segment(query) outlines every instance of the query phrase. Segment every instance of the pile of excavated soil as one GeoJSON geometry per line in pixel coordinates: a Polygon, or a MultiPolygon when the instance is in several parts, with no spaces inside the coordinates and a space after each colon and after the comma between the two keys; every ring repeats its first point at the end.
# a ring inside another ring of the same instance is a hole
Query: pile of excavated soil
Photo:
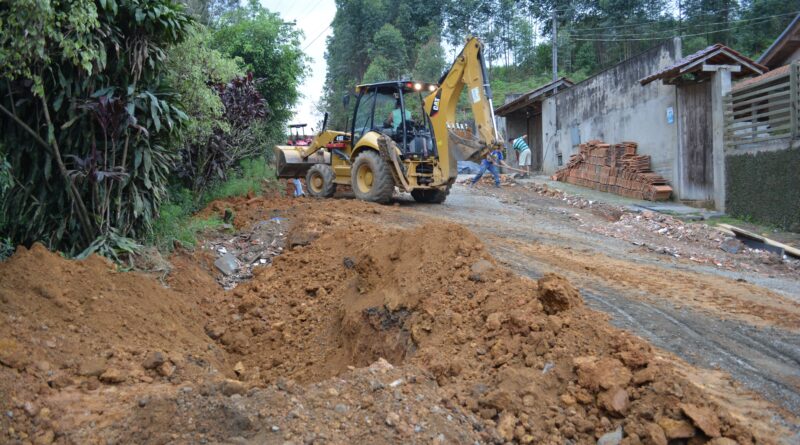
{"type": "MultiPolygon", "coordinates": [[[[579,293],[563,278],[550,274],[537,283],[498,267],[477,238],[461,226],[443,223],[428,224],[412,230],[394,230],[363,223],[323,233],[310,245],[297,247],[260,273],[232,299],[232,313],[244,314],[243,322],[229,328],[222,338],[229,351],[243,361],[245,379],[268,382],[285,376],[304,383],[336,376],[348,366],[364,366],[382,357],[397,365],[408,362],[431,372],[450,399],[482,419],[502,440],[532,443],[592,442],[622,425],[626,443],[653,442],[692,438],[695,443],[726,437],[747,444],[755,439],[737,420],[706,403],[700,391],[676,375],[644,341],[608,326],[599,314],[583,307],[579,293]]],[[[317,230],[321,222],[312,217],[294,222],[295,231],[317,230]]]]}
{"type": "Polygon", "coordinates": [[[560,276],[548,275],[538,282],[515,275],[497,264],[476,237],[458,224],[430,223],[407,230],[380,221],[394,209],[351,201],[282,201],[254,198],[219,205],[211,212],[233,207],[240,228],[280,213],[292,221],[285,252],[232,291],[223,292],[215,282],[207,254],[176,255],[168,289],[149,276],[119,272],[101,257],[71,262],[38,246],[21,250],[0,267],[0,404],[0,442],[33,443],[374,443],[397,442],[447,443],[504,442],[535,443],[655,443],[770,443],[771,438],[754,435],[750,419],[737,418],[714,405],[643,340],[608,326],[602,315],[583,306],[579,292],[560,276]]]}

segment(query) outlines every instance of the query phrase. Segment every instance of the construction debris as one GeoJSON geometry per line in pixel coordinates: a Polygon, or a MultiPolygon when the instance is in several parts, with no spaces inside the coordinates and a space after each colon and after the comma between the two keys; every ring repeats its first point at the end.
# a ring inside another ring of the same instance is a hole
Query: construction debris
{"type": "Polygon", "coordinates": [[[671,195],[672,189],[667,180],[650,169],[650,155],[636,155],[638,144],[634,142],[624,142],[612,146],[599,140],[592,140],[580,145],[579,153],[572,156],[566,167],[556,172],[552,179],[637,199],[644,199],[654,201],[667,200],[671,195]]]}
{"type": "Polygon", "coordinates": [[[234,236],[224,232],[218,237],[210,236],[202,248],[216,252],[217,257],[214,262],[214,266],[221,272],[217,279],[224,289],[232,289],[241,281],[252,278],[252,270],[257,267],[272,264],[272,258],[281,253],[286,242],[285,232],[289,229],[283,218],[275,217],[270,219],[258,222],[248,232],[241,232],[234,236]]]}
{"type": "Polygon", "coordinates": [[[593,200],[561,191],[542,183],[525,182],[519,184],[518,191],[501,197],[501,202],[525,206],[530,200],[526,193],[531,191],[542,197],[551,198],[573,208],[585,210],[601,219],[594,219],[584,213],[574,213],[559,207],[548,207],[551,211],[569,216],[571,220],[578,221],[580,227],[591,232],[627,241],[649,251],[729,270],[763,271],[763,267],[773,267],[780,265],[781,269],[795,272],[800,270],[800,260],[793,254],[797,249],[783,244],[783,256],[777,251],[743,243],[736,233],[723,227],[733,227],[726,224],[715,225],[702,222],[685,221],[678,217],[642,208],[614,205],[593,200]]]}
{"type": "MultiPolygon", "coordinates": [[[[500,182],[501,186],[516,186],[517,182],[512,175],[502,173],[499,174],[500,182]]],[[[493,175],[487,171],[476,184],[486,186],[492,186],[495,184],[493,175]]],[[[474,175],[469,176],[471,177],[462,177],[457,179],[456,182],[458,184],[464,184],[469,185],[473,179],[474,175]]]]}

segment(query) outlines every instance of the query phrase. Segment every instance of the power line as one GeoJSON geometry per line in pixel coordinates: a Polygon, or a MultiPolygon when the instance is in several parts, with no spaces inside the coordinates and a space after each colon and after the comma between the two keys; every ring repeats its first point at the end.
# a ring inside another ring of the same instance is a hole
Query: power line
{"type": "MultiPolygon", "coordinates": [[[[750,19],[734,20],[724,22],[706,23],[687,24],[680,28],[682,30],[687,30],[691,28],[706,27],[716,25],[729,25],[750,22],[754,22],[759,23],[767,21],[773,18],[798,15],[799,11],[789,13],[759,17],[750,19]]],[[[587,34],[571,34],[567,37],[574,38],[604,38],[609,36],[618,37],[629,37],[634,38],[639,37],[652,36],[652,33],[634,33],[630,34],[615,34],[611,35],[607,34],[599,34],[595,35],[587,34]]],[[[653,31],[656,33],[670,33],[675,31],[673,30],[664,30],[660,31],[653,31]]],[[[722,30],[713,30],[709,32],[719,32],[722,30]]],[[[580,29],[579,32],[584,30],[580,29]]],[[[700,34],[706,34],[706,32],[700,34]]]]}
{"type": "Polygon", "coordinates": [[[318,0],[317,3],[308,10],[308,15],[309,15],[319,6],[322,1],[323,0],[318,0]]]}
{"type": "MultiPolygon", "coordinates": [[[[702,36],[711,33],[716,33],[734,30],[734,27],[696,33],[678,35],[664,36],[658,36],[646,38],[627,38],[623,39],[611,38],[582,38],[579,36],[575,37],[569,36],[571,40],[580,41],[612,42],[622,42],[643,41],[662,40],[677,37],[683,38],[687,37],[702,36]]],[[[767,17],[758,22],[751,23],[743,26],[751,26],[766,21],[772,17],[767,17]]]]}
{"type": "MultiPolygon", "coordinates": [[[[647,20],[649,21],[635,22],[631,22],[623,24],[589,28],[581,28],[581,31],[610,29],[632,27],[641,25],[654,24],[664,23],[663,21],[655,20],[647,20]]],[[[713,15],[716,13],[709,13],[707,14],[698,14],[692,17],[694,17],[709,15],[713,15]]],[[[737,8],[730,8],[726,10],[732,10],[737,8]]],[[[727,11],[725,10],[716,11],[719,12],[727,11]]],[[[586,17],[589,18],[595,18],[594,16],[592,17],[586,17]]]]}
{"type": "MultiPolygon", "coordinates": [[[[742,8],[740,5],[735,7],[727,8],[714,11],[706,11],[695,14],[692,16],[701,16],[714,15],[723,12],[738,10],[742,8]]],[[[575,12],[579,11],[574,8],[575,7],[570,7],[570,8],[551,10],[551,12],[575,12]]]]}
{"type": "Polygon", "coordinates": [[[324,29],[312,40],[301,50],[304,51],[309,48],[312,44],[322,36],[327,30],[331,28],[332,24],[331,22],[325,29],[324,29]]]}

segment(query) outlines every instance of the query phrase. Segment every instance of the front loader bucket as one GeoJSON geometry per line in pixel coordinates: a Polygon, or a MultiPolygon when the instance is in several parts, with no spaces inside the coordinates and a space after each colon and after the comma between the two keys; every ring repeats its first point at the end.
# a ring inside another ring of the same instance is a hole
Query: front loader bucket
{"type": "Polygon", "coordinates": [[[281,178],[300,178],[305,176],[311,166],[321,163],[330,164],[330,153],[324,150],[320,150],[311,155],[307,158],[303,160],[302,153],[307,147],[301,146],[275,146],[274,152],[276,163],[276,177],[281,178]]]}

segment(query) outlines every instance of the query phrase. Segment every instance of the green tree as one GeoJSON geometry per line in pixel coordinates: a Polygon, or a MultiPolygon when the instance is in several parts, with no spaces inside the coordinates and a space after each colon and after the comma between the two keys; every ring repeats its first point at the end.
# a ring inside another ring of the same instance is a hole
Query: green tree
{"type": "Polygon", "coordinates": [[[375,70],[379,70],[386,76],[385,79],[398,79],[408,72],[408,62],[406,52],[406,43],[405,39],[400,31],[392,25],[387,23],[382,26],[372,39],[372,43],[369,48],[369,56],[372,61],[369,67],[378,66],[375,70]]]}
{"type": "Polygon", "coordinates": [[[229,57],[211,47],[211,34],[204,26],[193,26],[189,32],[186,40],[170,49],[166,65],[168,73],[166,79],[169,84],[173,85],[178,95],[179,102],[190,118],[185,125],[185,144],[191,144],[206,140],[215,129],[227,130],[227,124],[223,118],[224,111],[222,102],[214,85],[227,82],[235,77],[244,75],[241,59],[229,57]]]}
{"type": "Polygon", "coordinates": [[[352,91],[354,86],[365,81],[384,80],[412,74],[419,58],[418,52],[433,38],[441,34],[443,5],[437,0],[336,0],[337,12],[331,25],[332,35],[327,42],[326,60],[327,64],[326,83],[321,108],[330,113],[330,125],[334,128],[343,128],[352,110],[342,106],[342,96],[352,91]]]}
{"type": "Polygon", "coordinates": [[[240,2],[237,0],[179,0],[185,6],[187,11],[199,22],[207,26],[212,25],[216,25],[223,16],[228,13],[233,11],[239,7],[240,2]]]}
{"type": "Polygon", "coordinates": [[[735,48],[750,57],[757,58],[769,47],[795,17],[793,13],[800,9],[800,5],[796,2],[781,0],[741,0],[742,9],[739,16],[742,21],[734,26],[735,48]]]}
{"type": "Polygon", "coordinates": [[[273,114],[273,118],[270,125],[275,134],[283,134],[285,125],[292,114],[292,108],[300,97],[299,86],[306,74],[306,57],[299,46],[302,34],[293,23],[284,22],[278,15],[267,10],[255,0],[251,0],[247,7],[240,8],[223,16],[212,38],[213,46],[227,56],[240,58],[258,80],[258,90],[266,100],[273,114]]]}
{"type": "Polygon", "coordinates": [[[419,49],[413,71],[415,79],[430,82],[437,82],[443,73],[445,68],[445,57],[443,49],[438,38],[432,37],[428,42],[419,49]]]}

